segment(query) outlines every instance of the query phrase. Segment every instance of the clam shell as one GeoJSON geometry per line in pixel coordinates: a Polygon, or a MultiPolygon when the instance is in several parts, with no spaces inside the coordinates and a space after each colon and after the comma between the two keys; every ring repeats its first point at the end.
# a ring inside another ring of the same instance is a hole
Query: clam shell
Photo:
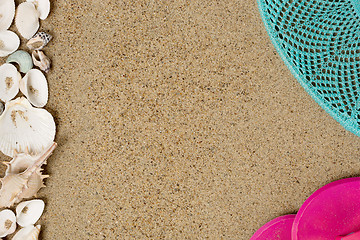
{"type": "Polygon", "coordinates": [[[31,69],[33,68],[33,63],[32,58],[28,52],[22,50],[18,50],[10,55],[7,59],[6,62],[9,63],[17,63],[20,67],[20,72],[25,73],[26,73],[31,69]]]}
{"type": "Polygon", "coordinates": [[[14,52],[17,50],[20,44],[20,39],[14,32],[6,30],[4,31],[0,31],[0,57],[5,57],[14,52]]]}
{"type": "Polygon", "coordinates": [[[0,237],[4,237],[15,232],[16,228],[16,217],[14,213],[10,210],[8,209],[6,209],[0,212],[0,237]]]}
{"type": "Polygon", "coordinates": [[[38,221],[42,214],[44,210],[45,205],[44,201],[43,201],[39,199],[34,199],[36,200],[33,200],[22,202],[16,207],[16,216],[17,222],[20,226],[24,227],[35,224],[38,221]]]}
{"type": "Polygon", "coordinates": [[[38,50],[34,50],[32,54],[33,64],[38,67],[43,71],[47,73],[49,72],[51,65],[51,60],[45,55],[43,51],[38,50]]]}
{"type": "Polygon", "coordinates": [[[32,107],[28,100],[23,97],[7,102],[6,104],[4,113],[0,116],[0,150],[6,155],[13,157],[14,155],[14,151],[23,152],[27,149],[34,154],[38,154],[39,153],[53,142],[55,135],[55,123],[51,114],[44,109],[40,109],[32,107]]]}
{"type": "Polygon", "coordinates": [[[14,17],[15,13],[15,1],[13,0],[1,0],[0,3],[0,31],[6,30],[10,27],[14,17]]]}
{"type": "Polygon", "coordinates": [[[20,90],[27,98],[31,104],[37,107],[41,107],[45,106],[48,100],[48,86],[46,78],[42,72],[40,70],[36,69],[31,69],[31,70],[27,72],[23,79],[20,80],[20,90]]]}
{"type": "Polygon", "coordinates": [[[35,174],[41,179],[48,177],[41,175],[41,170],[42,165],[46,163],[47,160],[52,153],[56,146],[56,143],[53,143],[37,157],[36,161],[24,171],[20,173],[12,174],[14,173],[7,173],[4,178],[0,179],[1,183],[2,183],[0,191],[0,208],[6,207],[10,207],[19,202],[23,199],[33,197],[37,193],[40,188],[44,186],[41,181],[41,186],[31,184],[31,180],[35,174]]]}
{"type": "Polygon", "coordinates": [[[24,38],[29,39],[36,33],[39,27],[39,18],[40,14],[39,13],[36,9],[34,4],[30,2],[23,2],[17,7],[15,20],[15,24],[19,32],[24,38]]]}
{"type": "Polygon", "coordinates": [[[19,88],[19,84],[21,77],[20,73],[19,73],[14,65],[7,63],[6,63],[0,66],[0,98],[2,101],[7,102],[12,99],[18,94],[19,88]]]}
{"type": "Polygon", "coordinates": [[[44,32],[38,32],[37,34],[28,41],[26,45],[31,50],[40,50],[47,45],[52,38],[53,37],[49,34],[44,32]]]}
{"type": "Polygon", "coordinates": [[[41,20],[45,20],[48,16],[50,11],[50,1],[48,0],[27,0],[27,2],[30,2],[34,4],[36,8],[39,13],[39,17],[41,20]]]}
{"type": "Polygon", "coordinates": [[[41,226],[39,225],[35,226],[31,225],[29,226],[28,226],[19,230],[14,236],[12,239],[13,240],[37,240],[40,232],[41,226]]]}

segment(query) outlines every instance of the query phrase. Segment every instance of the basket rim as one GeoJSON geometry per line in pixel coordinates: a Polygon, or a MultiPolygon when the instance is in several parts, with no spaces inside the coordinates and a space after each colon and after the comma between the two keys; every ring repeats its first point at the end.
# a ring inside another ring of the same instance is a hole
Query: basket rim
{"type": "Polygon", "coordinates": [[[263,0],[257,0],[257,2],[262,21],[264,25],[269,37],[277,52],[287,67],[291,72],[296,79],[305,90],[313,99],[322,108],[333,118],[342,126],[347,130],[359,137],[360,137],[360,127],[355,127],[353,123],[349,117],[345,117],[349,119],[344,120],[341,116],[323,101],[319,97],[317,93],[309,87],[303,76],[299,75],[296,71],[295,67],[288,59],[284,54],[284,53],[276,38],[271,34],[272,30],[270,23],[266,20],[264,8],[263,4],[263,0]]]}

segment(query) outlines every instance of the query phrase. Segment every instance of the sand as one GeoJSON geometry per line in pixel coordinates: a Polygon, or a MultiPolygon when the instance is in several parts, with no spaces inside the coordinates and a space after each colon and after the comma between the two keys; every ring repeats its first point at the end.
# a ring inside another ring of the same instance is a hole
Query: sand
{"type": "Polygon", "coordinates": [[[46,107],[56,119],[58,146],[45,171],[52,176],[46,181],[47,187],[38,194],[47,204],[42,220],[42,239],[249,239],[256,230],[268,221],[283,214],[295,213],[307,197],[318,188],[334,180],[359,175],[360,138],[347,131],[318,106],[290,73],[271,44],[260,17],[256,2],[252,0],[231,1],[227,0],[207,1],[202,0],[182,1],[105,1],[52,0],[52,12],[41,28],[53,34],[54,38],[44,51],[53,60],[53,68],[47,76],[50,90],[49,102],[46,107]]]}

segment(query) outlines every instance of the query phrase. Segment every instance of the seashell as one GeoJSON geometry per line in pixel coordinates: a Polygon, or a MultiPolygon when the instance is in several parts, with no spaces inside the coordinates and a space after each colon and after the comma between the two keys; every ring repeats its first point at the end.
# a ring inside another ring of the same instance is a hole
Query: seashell
{"type": "Polygon", "coordinates": [[[36,33],[39,27],[39,18],[40,14],[36,9],[34,4],[30,2],[23,2],[17,7],[15,20],[15,24],[19,32],[24,38],[29,39],[36,33]]]}
{"type": "Polygon", "coordinates": [[[17,50],[20,44],[20,40],[19,38],[14,32],[6,30],[7,31],[0,31],[0,57],[5,57],[14,52],[17,50]]]}
{"type": "Polygon", "coordinates": [[[31,68],[32,70],[33,66],[32,58],[28,52],[22,50],[18,50],[10,55],[7,59],[6,62],[9,63],[17,63],[20,67],[20,72],[25,73],[27,73],[31,68]]]}
{"type": "Polygon", "coordinates": [[[38,225],[36,226],[31,225],[29,226],[28,226],[19,230],[14,236],[12,239],[13,240],[37,240],[40,232],[41,226],[42,225],[38,225]]]}
{"type": "Polygon", "coordinates": [[[44,186],[43,184],[40,186],[31,184],[30,181],[33,175],[38,175],[42,179],[48,177],[41,175],[41,168],[44,163],[45,165],[47,160],[52,153],[56,146],[56,143],[53,143],[45,150],[40,154],[38,156],[35,162],[23,172],[14,174],[10,173],[6,174],[4,178],[0,179],[2,185],[0,191],[0,208],[5,207],[11,207],[15,204],[19,202],[23,199],[33,197],[37,193],[40,188],[44,186]]]}
{"type": "Polygon", "coordinates": [[[1,1],[0,2],[0,31],[6,30],[10,27],[14,17],[15,13],[15,1],[13,0],[3,0],[1,1]]]}
{"type": "Polygon", "coordinates": [[[10,210],[8,209],[6,209],[0,212],[0,237],[4,237],[15,232],[16,228],[16,217],[14,213],[10,210]]]}
{"type": "Polygon", "coordinates": [[[55,135],[55,123],[51,114],[47,110],[32,107],[28,100],[23,97],[12,100],[5,104],[5,109],[3,113],[0,117],[0,150],[6,155],[13,157],[15,151],[19,152],[23,152],[27,149],[33,154],[37,154],[39,153],[53,142],[55,135]]]}
{"type": "Polygon", "coordinates": [[[35,6],[35,7],[39,13],[39,17],[41,20],[45,20],[48,16],[50,12],[50,1],[48,0],[27,0],[27,2],[30,2],[34,4],[35,6]]]}
{"type": "Polygon", "coordinates": [[[30,103],[36,107],[41,107],[45,106],[48,100],[48,86],[46,78],[42,72],[40,70],[36,69],[31,69],[31,70],[27,72],[23,79],[20,80],[20,91],[26,96],[30,103]]]}
{"type": "Polygon", "coordinates": [[[39,32],[26,43],[27,47],[31,50],[40,50],[48,44],[48,43],[52,38],[53,37],[49,34],[44,32],[39,32]]]}
{"type": "Polygon", "coordinates": [[[3,112],[5,107],[3,102],[0,101],[0,116],[3,112]]]}
{"type": "Polygon", "coordinates": [[[42,214],[44,210],[45,205],[44,201],[43,201],[39,199],[34,199],[36,200],[25,201],[27,202],[21,202],[16,208],[16,214],[17,222],[20,226],[24,227],[35,224],[38,221],[42,214]]]}
{"type": "Polygon", "coordinates": [[[5,102],[6,102],[12,99],[18,94],[19,88],[19,84],[21,77],[20,73],[19,73],[14,65],[7,63],[6,63],[0,66],[0,99],[5,102]]]}
{"type": "Polygon", "coordinates": [[[33,50],[32,57],[34,65],[38,67],[43,71],[47,73],[49,72],[51,64],[51,60],[45,55],[43,51],[35,50],[34,52],[33,50]]]}
{"type": "MultiPolygon", "coordinates": [[[[5,174],[5,176],[11,174],[18,174],[22,173],[27,169],[33,165],[41,156],[41,154],[39,155],[30,155],[26,150],[26,153],[15,153],[15,155],[13,159],[9,162],[3,162],[7,167],[5,174]]],[[[38,169],[37,171],[33,173],[29,179],[28,186],[28,188],[24,190],[23,194],[21,195],[25,198],[29,198],[33,196],[40,188],[45,187],[42,180],[50,176],[48,175],[42,175],[41,170],[42,172],[42,169],[38,169]]]]}

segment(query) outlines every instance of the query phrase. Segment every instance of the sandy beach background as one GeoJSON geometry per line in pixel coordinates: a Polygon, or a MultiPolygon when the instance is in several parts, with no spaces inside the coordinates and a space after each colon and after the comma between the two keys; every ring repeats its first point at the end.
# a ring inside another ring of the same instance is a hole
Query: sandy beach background
{"type": "Polygon", "coordinates": [[[39,196],[46,201],[46,209],[41,221],[43,229],[40,239],[249,239],[256,230],[268,221],[283,214],[295,213],[307,197],[318,188],[334,180],[359,175],[360,139],[344,129],[314,102],[291,74],[275,51],[267,35],[254,0],[234,1],[230,0],[122,1],[96,0],[91,1],[59,0],[53,2],[50,17],[41,23],[41,29],[50,32],[55,37],[45,50],[54,63],[48,77],[50,96],[47,108],[56,119],[58,148],[49,160],[45,172],[51,175],[39,196]]]}

